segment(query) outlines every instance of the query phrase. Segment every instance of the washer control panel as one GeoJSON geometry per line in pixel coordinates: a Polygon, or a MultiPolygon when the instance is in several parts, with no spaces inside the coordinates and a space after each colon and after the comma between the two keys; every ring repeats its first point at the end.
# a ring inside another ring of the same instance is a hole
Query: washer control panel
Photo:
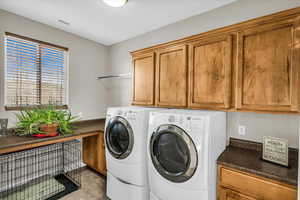
{"type": "Polygon", "coordinates": [[[118,116],[126,118],[128,120],[136,120],[137,118],[138,111],[137,113],[137,111],[125,110],[117,110],[117,111],[109,113],[107,113],[106,118],[108,119],[114,116],[118,116]]]}

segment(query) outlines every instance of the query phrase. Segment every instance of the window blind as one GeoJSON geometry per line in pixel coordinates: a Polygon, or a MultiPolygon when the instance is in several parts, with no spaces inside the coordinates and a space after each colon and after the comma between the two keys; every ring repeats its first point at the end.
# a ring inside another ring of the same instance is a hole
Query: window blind
{"type": "Polygon", "coordinates": [[[46,43],[37,41],[32,39],[28,39],[21,36],[6,34],[5,37],[5,60],[6,64],[5,71],[5,106],[8,108],[18,108],[31,106],[46,105],[50,104],[58,106],[65,106],[66,104],[66,60],[66,51],[68,50],[46,43]]]}

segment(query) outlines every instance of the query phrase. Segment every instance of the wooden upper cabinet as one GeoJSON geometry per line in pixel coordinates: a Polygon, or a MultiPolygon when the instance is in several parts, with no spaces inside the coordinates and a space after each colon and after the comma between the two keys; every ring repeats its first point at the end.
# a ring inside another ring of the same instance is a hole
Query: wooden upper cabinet
{"type": "Polygon", "coordinates": [[[160,106],[183,107],[187,107],[187,84],[188,76],[187,53],[187,45],[176,46],[162,49],[157,52],[156,77],[156,105],[160,106]]]}
{"type": "Polygon", "coordinates": [[[286,11],[215,30],[175,41],[151,47],[133,52],[134,79],[133,84],[133,104],[138,105],[178,108],[187,108],[244,111],[296,113],[300,113],[300,82],[299,78],[300,74],[300,6],[299,8],[286,11]]]}
{"type": "Polygon", "coordinates": [[[189,69],[190,73],[189,90],[189,107],[196,108],[230,108],[231,92],[231,79],[232,57],[232,36],[224,36],[226,37],[213,38],[213,39],[198,41],[194,42],[189,45],[189,69]]]}
{"type": "Polygon", "coordinates": [[[298,90],[299,84],[298,80],[299,58],[299,48],[295,43],[297,40],[299,44],[299,30],[296,30],[298,22],[294,20],[286,20],[277,23],[262,25],[238,33],[238,55],[236,93],[236,108],[243,110],[274,111],[298,111],[298,90]]]}
{"type": "Polygon", "coordinates": [[[154,96],[155,74],[155,54],[153,53],[149,53],[140,55],[133,57],[134,76],[133,77],[133,104],[136,105],[154,105],[154,96]]]}

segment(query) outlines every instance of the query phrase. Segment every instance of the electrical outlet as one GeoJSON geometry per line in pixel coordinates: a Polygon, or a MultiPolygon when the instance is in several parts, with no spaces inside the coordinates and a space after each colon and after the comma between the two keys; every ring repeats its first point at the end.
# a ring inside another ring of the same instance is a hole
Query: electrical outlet
{"type": "Polygon", "coordinates": [[[239,135],[246,135],[246,126],[243,125],[239,125],[238,127],[238,131],[239,135]]]}

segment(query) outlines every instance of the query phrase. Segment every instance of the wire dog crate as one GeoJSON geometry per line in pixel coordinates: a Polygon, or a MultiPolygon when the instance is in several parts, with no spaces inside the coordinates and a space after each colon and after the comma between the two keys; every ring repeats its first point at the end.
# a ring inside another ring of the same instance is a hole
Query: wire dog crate
{"type": "Polygon", "coordinates": [[[80,169],[82,157],[81,152],[81,145],[79,141],[74,140],[68,142],[53,144],[28,150],[2,155],[0,157],[0,200],[41,200],[50,199],[54,196],[64,192],[71,183],[78,188],[81,186],[81,182],[80,169]],[[66,179],[69,181],[63,180],[61,179],[66,179]]]}

